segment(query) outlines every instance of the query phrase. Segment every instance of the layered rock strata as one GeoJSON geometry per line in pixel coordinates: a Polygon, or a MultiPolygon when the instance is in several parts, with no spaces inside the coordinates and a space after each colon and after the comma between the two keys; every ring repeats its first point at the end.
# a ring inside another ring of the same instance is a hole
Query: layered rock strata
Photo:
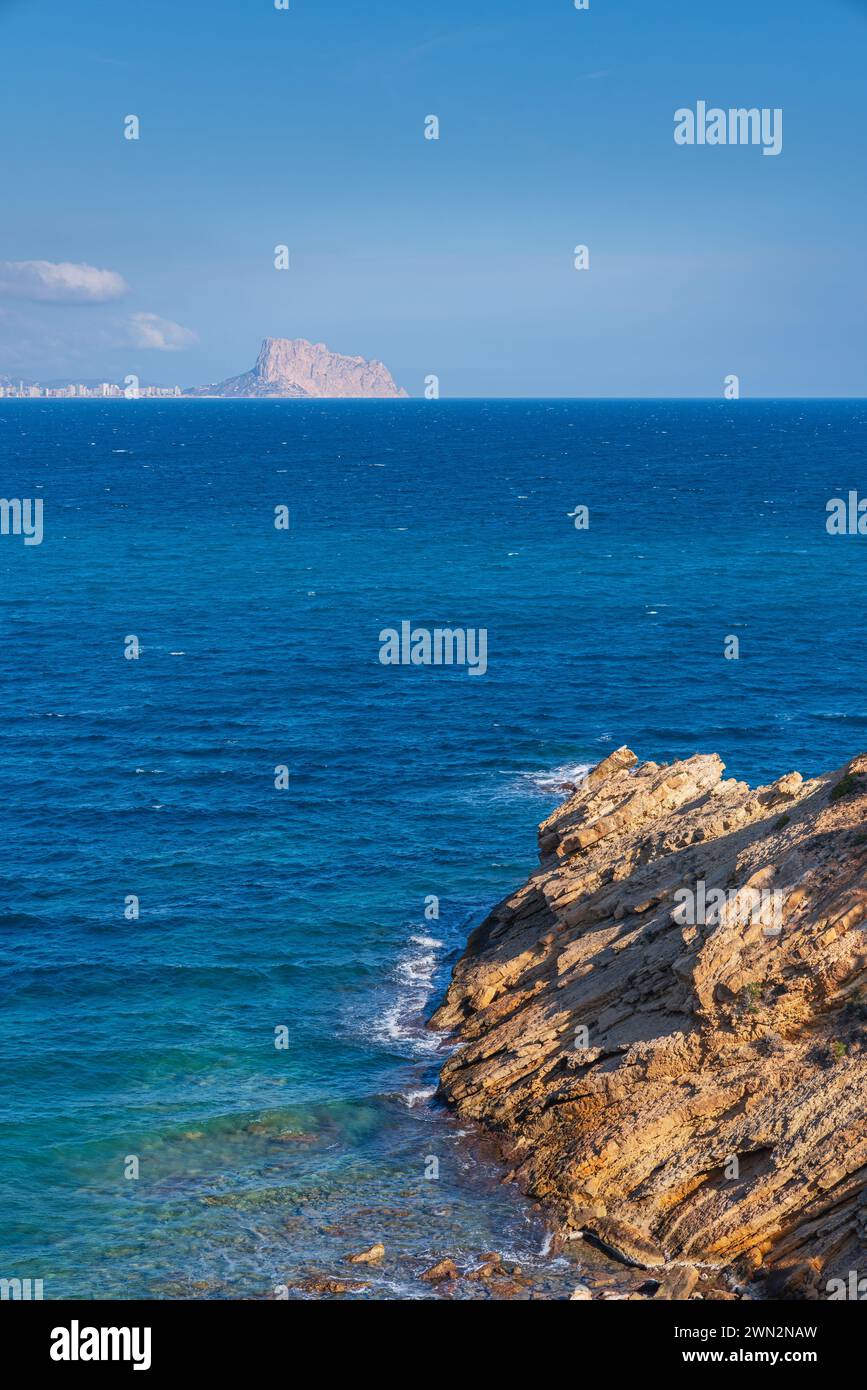
{"type": "Polygon", "coordinates": [[[716,755],[698,755],[670,765],[643,763],[622,747],[595,768],[539,829],[541,867],[474,932],[432,1026],[456,1033],[458,1046],[442,1069],[440,1094],[459,1111],[496,1133],[524,1190],[549,1204],[565,1236],[583,1235],[627,1263],[662,1274],[684,1263],[717,1265],[754,1293],[828,1298],[832,1280],[867,1267],[867,754],[828,775],[806,780],[794,772],[759,790],[727,778],[716,755]]]}

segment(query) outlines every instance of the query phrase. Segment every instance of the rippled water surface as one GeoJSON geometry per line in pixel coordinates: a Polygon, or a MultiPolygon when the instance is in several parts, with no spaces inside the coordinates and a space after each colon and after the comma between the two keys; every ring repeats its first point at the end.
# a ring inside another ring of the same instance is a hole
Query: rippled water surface
{"type": "Polygon", "coordinates": [[[544,1223],[502,1176],[496,1157],[431,1101],[445,1043],[423,1024],[473,921],[535,864],[535,825],[562,796],[563,781],[622,742],[657,760],[715,749],[734,775],[754,780],[830,768],[867,746],[863,614],[867,538],[827,536],[825,502],[865,482],[865,408],[861,402],[343,402],[0,402],[5,495],[44,498],[44,544],[0,536],[2,843],[0,902],[2,1275],[45,1279],[45,1297],[271,1296],[317,1277],[351,1277],[371,1284],[360,1296],[431,1296],[419,1273],[446,1254],[465,1267],[494,1249],[527,1272],[529,1291],[564,1297],[591,1256],[585,1251],[546,1258],[544,1223]],[[383,667],[378,633],[401,622],[488,629],[488,673],[475,679],[460,669],[383,667]],[[381,1239],[388,1254],[378,1269],[353,1270],[344,1257],[381,1239]],[[579,533],[567,513],[589,505],[591,528],[579,533]],[[290,507],[290,531],[274,529],[274,506],[290,507]],[[727,636],[740,637],[740,661],[722,659],[727,636]],[[125,637],[140,639],[140,660],[124,660],[125,637]],[[140,898],[140,919],[124,919],[129,894],[140,898]],[[278,764],[289,768],[288,789],[273,786],[278,764]],[[439,898],[439,917],[424,917],[429,895],[439,898]]]}

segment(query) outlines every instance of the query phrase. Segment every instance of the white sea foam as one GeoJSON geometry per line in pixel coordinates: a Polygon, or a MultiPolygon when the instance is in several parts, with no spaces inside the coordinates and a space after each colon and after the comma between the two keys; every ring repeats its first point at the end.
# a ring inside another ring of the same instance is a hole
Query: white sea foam
{"type": "Polygon", "coordinates": [[[560,797],[570,794],[571,790],[582,783],[593,766],[591,763],[567,763],[551,769],[546,769],[522,774],[522,781],[525,786],[546,797],[556,796],[560,797]]]}
{"type": "Polygon", "coordinates": [[[403,1094],[401,1099],[406,1106],[411,1109],[428,1101],[436,1094],[436,1087],[427,1087],[425,1088],[412,1089],[403,1094]]]}
{"type": "Polygon", "coordinates": [[[399,962],[396,968],[397,977],[409,985],[424,988],[432,983],[432,979],[437,963],[437,957],[432,953],[422,955],[410,956],[399,962]]]}
{"type": "Polygon", "coordinates": [[[435,977],[440,964],[444,941],[417,930],[410,935],[393,968],[392,978],[396,987],[396,996],[373,1024],[372,1031],[375,1038],[414,1056],[431,1054],[441,1047],[440,1034],[425,1027],[425,1012],[434,987],[435,977]]]}

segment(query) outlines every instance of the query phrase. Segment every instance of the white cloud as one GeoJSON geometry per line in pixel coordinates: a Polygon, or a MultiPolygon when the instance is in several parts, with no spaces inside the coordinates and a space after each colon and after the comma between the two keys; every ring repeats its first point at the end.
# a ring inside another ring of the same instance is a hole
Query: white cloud
{"type": "Polygon", "coordinates": [[[151,313],[140,312],[132,315],[131,320],[133,342],[136,346],[164,351],[175,351],[188,347],[197,341],[197,334],[178,324],[151,313]]]}
{"type": "Polygon", "coordinates": [[[129,288],[121,275],[114,271],[93,267],[86,264],[56,263],[39,260],[0,263],[0,296],[46,302],[81,303],[99,303],[117,299],[123,296],[129,288]]]}

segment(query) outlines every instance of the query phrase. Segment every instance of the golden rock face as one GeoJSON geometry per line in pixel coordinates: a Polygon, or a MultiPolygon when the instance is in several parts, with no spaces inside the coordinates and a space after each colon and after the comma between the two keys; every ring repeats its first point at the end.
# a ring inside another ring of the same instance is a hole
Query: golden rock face
{"type": "Polygon", "coordinates": [[[604,760],[539,829],[541,868],[475,931],[431,1026],[456,1032],[460,1045],[441,1070],[441,1095],[461,1112],[497,1132],[524,1190],[548,1203],[567,1234],[581,1231],[626,1262],[650,1268],[678,1261],[713,1262],[746,1281],[767,1272],[798,1297],[823,1297],[827,1280],[867,1266],[867,756],[812,781],[791,772],[763,789],[726,779],[717,755],[698,755],[670,766],[642,763],[625,747],[604,760]]]}

